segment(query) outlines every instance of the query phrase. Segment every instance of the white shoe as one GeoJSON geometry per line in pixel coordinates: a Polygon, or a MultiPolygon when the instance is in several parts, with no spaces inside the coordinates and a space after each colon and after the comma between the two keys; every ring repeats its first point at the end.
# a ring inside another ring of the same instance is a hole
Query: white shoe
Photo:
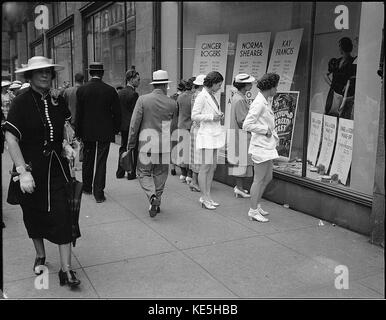
{"type": "Polygon", "coordinates": [[[261,208],[260,203],[257,208],[257,209],[262,216],[270,215],[269,214],[269,212],[265,211],[261,208]]]}
{"type": "Polygon", "coordinates": [[[186,177],[186,183],[189,185],[192,181],[193,179],[190,177],[186,177]]]}
{"type": "Polygon", "coordinates": [[[239,196],[243,198],[250,198],[251,196],[243,191],[237,188],[237,186],[235,186],[234,189],[234,193],[236,198],[240,197],[239,196]]]}
{"type": "Polygon", "coordinates": [[[255,210],[251,209],[250,209],[248,213],[248,216],[251,221],[256,220],[254,221],[264,222],[268,222],[269,220],[261,215],[258,209],[255,210]]]}
{"type": "Polygon", "coordinates": [[[210,202],[213,206],[217,207],[221,205],[220,204],[212,200],[210,200],[210,202]]]}
{"type": "Polygon", "coordinates": [[[180,175],[180,177],[179,178],[182,183],[186,183],[186,176],[180,175]]]}

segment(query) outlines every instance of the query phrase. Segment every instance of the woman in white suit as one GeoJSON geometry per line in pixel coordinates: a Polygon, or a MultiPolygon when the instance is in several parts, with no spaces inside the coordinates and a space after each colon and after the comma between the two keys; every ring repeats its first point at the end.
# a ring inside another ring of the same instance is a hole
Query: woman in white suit
{"type": "Polygon", "coordinates": [[[201,123],[197,133],[196,147],[202,151],[202,162],[198,177],[199,186],[201,190],[202,194],[200,201],[203,207],[210,210],[214,210],[219,204],[212,199],[210,192],[214,174],[217,164],[217,149],[225,146],[225,132],[221,125],[221,121],[225,115],[221,111],[219,102],[214,95],[221,88],[224,78],[219,72],[214,71],[207,74],[204,80],[204,87],[200,93],[196,97],[192,110],[192,120],[201,123]]]}
{"type": "Polygon", "coordinates": [[[268,222],[269,220],[265,217],[268,213],[261,208],[260,202],[265,189],[268,184],[272,179],[273,164],[272,160],[279,157],[276,148],[279,139],[275,129],[275,119],[270,100],[270,98],[276,94],[280,76],[274,73],[269,73],[264,75],[257,82],[257,86],[260,91],[251,105],[243,124],[243,129],[252,132],[252,135],[248,152],[251,156],[254,164],[254,179],[250,190],[251,198],[251,207],[248,213],[250,220],[255,220],[261,222],[268,222]]]}

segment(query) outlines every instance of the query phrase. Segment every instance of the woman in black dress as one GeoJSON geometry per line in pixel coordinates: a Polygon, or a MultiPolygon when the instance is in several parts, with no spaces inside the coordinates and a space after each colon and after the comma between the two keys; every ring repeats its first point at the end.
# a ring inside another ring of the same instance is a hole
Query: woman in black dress
{"type": "Polygon", "coordinates": [[[9,152],[14,163],[14,169],[19,175],[20,188],[9,188],[17,192],[11,196],[16,198],[22,209],[24,223],[29,236],[33,241],[36,251],[36,257],[33,269],[38,276],[41,272],[38,267],[45,264],[46,255],[43,238],[59,245],[61,268],[59,272],[60,285],[78,286],[80,282],[71,269],[71,246],[72,236],[70,210],[67,200],[65,186],[70,177],[68,160],[75,156],[75,152],[63,137],[65,119],[70,121],[71,115],[64,100],[61,96],[55,97],[50,90],[52,81],[55,77],[55,72],[64,68],[51,62],[51,60],[40,56],[35,56],[28,60],[28,65],[15,72],[24,74],[25,80],[30,80],[31,86],[27,91],[17,96],[12,102],[7,120],[3,127],[5,132],[9,152]]]}
{"type": "Polygon", "coordinates": [[[353,105],[354,101],[353,100],[355,92],[355,88],[356,66],[353,61],[357,58],[351,55],[353,48],[353,44],[350,38],[344,37],[339,40],[339,49],[342,56],[343,57],[330,59],[328,66],[328,72],[324,78],[330,87],[326,101],[325,110],[325,114],[349,119],[352,118],[353,105]],[[332,80],[330,77],[332,74],[332,80]],[[336,101],[333,99],[339,99],[336,101]],[[335,106],[336,103],[338,107],[335,106]]]}

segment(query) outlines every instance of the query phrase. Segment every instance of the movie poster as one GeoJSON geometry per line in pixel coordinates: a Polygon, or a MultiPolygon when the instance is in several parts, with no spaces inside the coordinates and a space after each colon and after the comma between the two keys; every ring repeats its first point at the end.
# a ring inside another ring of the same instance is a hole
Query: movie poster
{"type": "Polygon", "coordinates": [[[295,123],[297,106],[299,97],[299,91],[288,91],[286,92],[278,92],[274,97],[272,103],[272,109],[275,115],[275,129],[279,137],[279,143],[277,147],[278,154],[288,160],[291,158],[291,154],[293,135],[295,123]]]}

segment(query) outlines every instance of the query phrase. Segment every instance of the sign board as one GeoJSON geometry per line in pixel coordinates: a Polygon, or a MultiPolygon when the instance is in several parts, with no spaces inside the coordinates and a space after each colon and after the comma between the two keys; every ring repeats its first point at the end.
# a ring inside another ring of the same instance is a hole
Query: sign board
{"type": "Polygon", "coordinates": [[[296,29],[292,30],[279,32],[276,35],[275,40],[272,51],[268,68],[268,73],[272,72],[276,73],[280,75],[280,81],[278,87],[278,91],[290,91],[292,83],[297,61],[302,37],[303,29],[296,29]]]}
{"type": "Polygon", "coordinates": [[[340,118],[339,121],[337,139],[336,147],[334,156],[333,161],[331,166],[330,175],[337,174],[339,179],[342,184],[346,185],[349,171],[351,165],[352,157],[353,142],[354,122],[355,121],[351,120],[340,118]]]}
{"type": "MultiPolygon", "coordinates": [[[[196,40],[194,59],[193,66],[193,75],[196,76],[200,74],[207,74],[212,71],[218,71],[226,79],[226,71],[228,52],[228,46],[229,34],[213,34],[211,35],[197,35],[196,40]]],[[[223,92],[225,88],[225,81],[223,81],[221,92],[223,92]]]]}
{"type": "Polygon", "coordinates": [[[307,160],[311,162],[313,164],[311,165],[316,165],[317,158],[321,142],[322,132],[323,118],[323,114],[322,114],[311,112],[310,126],[310,130],[307,149],[307,160]]]}
{"type": "Polygon", "coordinates": [[[336,138],[337,124],[337,118],[332,116],[323,115],[323,131],[322,144],[319,157],[317,162],[317,166],[322,165],[325,167],[325,172],[327,173],[329,167],[333,153],[336,138]]]}

